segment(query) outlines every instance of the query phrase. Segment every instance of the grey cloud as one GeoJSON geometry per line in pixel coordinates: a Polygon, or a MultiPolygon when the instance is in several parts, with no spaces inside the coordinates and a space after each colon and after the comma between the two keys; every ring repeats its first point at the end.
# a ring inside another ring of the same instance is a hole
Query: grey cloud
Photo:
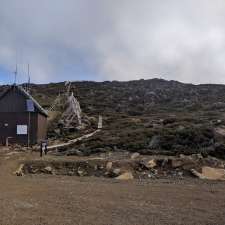
{"type": "Polygon", "coordinates": [[[32,77],[34,82],[44,82],[69,79],[73,80],[85,78],[85,72],[93,73],[96,80],[125,80],[145,78],[160,77],[188,82],[201,83],[211,82],[216,83],[225,83],[225,28],[224,24],[225,18],[225,2],[221,0],[183,0],[170,0],[166,1],[158,0],[117,0],[113,1],[99,0],[69,0],[65,1],[55,0],[0,0],[0,66],[12,71],[17,57],[22,66],[29,61],[32,67],[32,77]]]}

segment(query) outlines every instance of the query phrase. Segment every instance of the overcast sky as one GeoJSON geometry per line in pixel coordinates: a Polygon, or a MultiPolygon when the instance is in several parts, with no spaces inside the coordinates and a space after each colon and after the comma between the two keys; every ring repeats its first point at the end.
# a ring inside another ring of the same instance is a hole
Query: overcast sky
{"type": "Polygon", "coordinates": [[[195,83],[225,83],[225,0],[219,0],[83,0],[0,0],[0,83],[12,82],[16,62],[19,69],[18,80],[22,82],[27,80],[26,69],[26,64],[30,63],[32,82],[42,83],[69,80],[117,80],[148,79],[156,77],[195,83]]]}

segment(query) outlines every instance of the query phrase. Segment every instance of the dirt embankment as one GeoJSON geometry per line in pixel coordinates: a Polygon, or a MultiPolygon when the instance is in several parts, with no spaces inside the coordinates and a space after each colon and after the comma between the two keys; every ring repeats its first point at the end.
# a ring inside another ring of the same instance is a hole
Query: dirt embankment
{"type": "Polygon", "coordinates": [[[46,174],[57,175],[78,176],[82,177],[87,176],[103,177],[107,178],[126,179],[181,179],[188,178],[213,179],[213,174],[215,174],[215,180],[225,180],[225,161],[217,159],[213,157],[204,157],[200,154],[191,155],[191,156],[180,155],[179,157],[167,156],[144,156],[137,153],[130,154],[129,152],[124,152],[118,153],[112,153],[102,154],[90,157],[81,157],[73,156],[67,157],[50,155],[41,159],[30,160],[26,160],[21,163],[16,173],[19,177],[25,174],[46,174]],[[210,175],[208,178],[204,171],[210,171],[210,175]]]}
{"type": "Polygon", "coordinates": [[[21,162],[28,161],[39,160],[37,154],[18,153],[9,155],[5,154],[0,156],[0,223],[4,225],[72,225],[76,224],[83,225],[128,225],[132,224],[145,225],[153,224],[158,225],[212,225],[225,225],[225,182],[206,181],[195,179],[152,179],[123,181],[111,179],[88,177],[66,176],[57,176],[37,174],[33,176],[28,175],[20,177],[13,175],[13,173],[21,162]]]}

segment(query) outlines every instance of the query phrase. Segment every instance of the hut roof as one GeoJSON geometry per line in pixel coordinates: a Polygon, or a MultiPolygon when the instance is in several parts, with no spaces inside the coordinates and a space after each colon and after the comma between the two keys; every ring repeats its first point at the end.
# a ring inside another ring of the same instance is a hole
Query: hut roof
{"type": "Polygon", "coordinates": [[[0,95],[0,100],[9,92],[14,89],[15,91],[15,89],[25,97],[27,98],[25,99],[30,99],[34,104],[40,113],[41,113],[46,116],[48,116],[48,114],[46,110],[30,95],[23,87],[17,85],[13,85],[11,86],[3,92],[1,96],[0,95]]]}

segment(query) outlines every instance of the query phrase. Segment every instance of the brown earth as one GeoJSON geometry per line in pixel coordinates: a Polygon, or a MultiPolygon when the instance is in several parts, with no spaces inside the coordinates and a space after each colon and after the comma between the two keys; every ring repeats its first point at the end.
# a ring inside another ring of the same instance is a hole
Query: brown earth
{"type": "Polygon", "coordinates": [[[17,169],[20,161],[26,159],[33,159],[38,157],[35,153],[29,155],[24,153],[7,155],[6,153],[0,153],[0,225],[7,225],[73,225],[77,224],[81,225],[85,224],[90,225],[109,225],[113,224],[122,225],[140,225],[144,224],[149,225],[166,224],[170,225],[181,224],[186,225],[190,224],[225,225],[225,183],[213,181],[202,181],[195,179],[173,180],[143,180],[121,181],[110,179],[87,177],[76,177],[44,175],[28,175],[21,177],[17,177],[12,174],[17,169]]]}

